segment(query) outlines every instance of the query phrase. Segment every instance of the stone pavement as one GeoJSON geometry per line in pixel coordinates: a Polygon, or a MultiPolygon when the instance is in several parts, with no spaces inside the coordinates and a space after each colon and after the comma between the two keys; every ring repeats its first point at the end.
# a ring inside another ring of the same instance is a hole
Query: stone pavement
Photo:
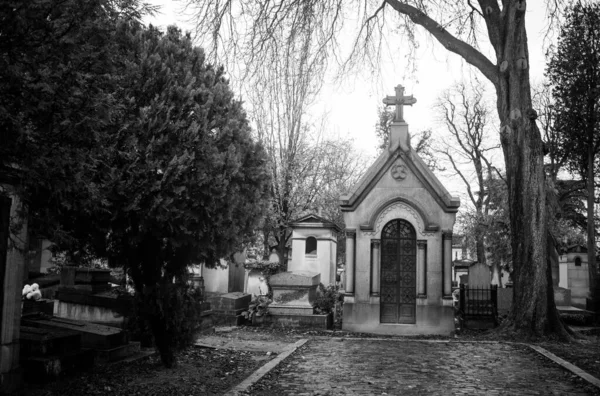
{"type": "Polygon", "coordinates": [[[369,339],[332,339],[312,339],[244,394],[257,395],[454,395],[467,394],[490,395],[579,395],[600,394],[599,389],[589,384],[525,346],[499,343],[437,342],[409,340],[369,339]]]}

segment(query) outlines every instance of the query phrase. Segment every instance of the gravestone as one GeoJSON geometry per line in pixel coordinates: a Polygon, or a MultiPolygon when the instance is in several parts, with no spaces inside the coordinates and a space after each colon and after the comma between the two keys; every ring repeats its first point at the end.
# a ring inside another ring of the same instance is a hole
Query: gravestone
{"type": "Polygon", "coordinates": [[[269,306],[268,310],[271,323],[284,327],[306,327],[327,329],[332,327],[332,314],[322,315],[314,314],[314,307],[317,297],[317,288],[321,281],[319,273],[304,271],[290,271],[276,274],[272,276],[269,281],[273,292],[273,301],[269,306]]]}
{"type": "Polygon", "coordinates": [[[248,309],[252,296],[248,294],[240,292],[233,292],[220,295],[216,295],[208,298],[212,314],[212,319],[214,324],[227,325],[240,325],[243,323],[244,319],[241,314],[248,309]]]}
{"type": "Polygon", "coordinates": [[[469,288],[489,288],[491,283],[491,278],[492,274],[488,265],[481,263],[476,263],[469,267],[468,274],[468,282],[469,288]]]}
{"type": "Polygon", "coordinates": [[[448,334],[454,331],[454,314],[452,294],[452,232],[460,202],[458,198],[452,197],[411,146],[408,126],[404,117],[404,106],[416,104],[415,97],[405,95],[403,86],[397,86],[395,95],[384,98],[384,104],[395,106],[395,117],[391,125],[389,145],[353,187],[339,199],[346,227],[345,288],[343,330],[389,334],[448,334]]]}

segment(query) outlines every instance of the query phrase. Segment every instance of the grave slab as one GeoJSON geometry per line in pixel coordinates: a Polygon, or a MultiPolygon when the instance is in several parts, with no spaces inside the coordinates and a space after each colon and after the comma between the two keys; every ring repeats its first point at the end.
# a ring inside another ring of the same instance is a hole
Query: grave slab
{"type": "Polygon", "coordinates": [[[320,274],[306,271],[295,271],[276,274],[271,277],[270,284],[273,290],[273,302],[269,306],[269,315],[312,315],[314,310],[313,308],[317,297],[317,288],[320,282],[320,274]]]}

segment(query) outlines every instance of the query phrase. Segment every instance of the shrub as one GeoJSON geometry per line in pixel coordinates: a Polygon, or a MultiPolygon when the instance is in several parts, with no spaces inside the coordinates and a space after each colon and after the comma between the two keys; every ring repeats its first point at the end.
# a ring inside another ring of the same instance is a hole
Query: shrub
{"type": "Polygon", "coordinates": [[[341,293],[338,285],[330,285],[326,287],[322,284],[320,284],[317,290],[317,299],[314,308],[314,314],[326,314],[333,313],[334,317],[334,327],[341,328],[343,313],[343,303],[344,295],[341,293]]]}
{"type": "Polygon", "coordinates": [[[257,296],[249,305],[249,307],[247,311],[242,312],[242,314],[247,321],[252,321],[255,316],[258,317],[266,315],[268,312],[268,306],[272,301],[266,296],[257,296]]]}

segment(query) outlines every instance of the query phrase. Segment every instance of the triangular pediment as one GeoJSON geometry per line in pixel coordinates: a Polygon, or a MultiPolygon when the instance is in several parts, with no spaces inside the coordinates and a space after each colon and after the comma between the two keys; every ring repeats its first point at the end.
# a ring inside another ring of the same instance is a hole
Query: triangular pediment
{"type": "Polygon", "coordinates": [[[305,226],[309,227],[313,227],[317,226],[325,228],[334,228],[339,230],[339,227],[333,222],[325,218],[313,213],[310,213],[295,220],[291,224],[292,227],[301,227],[305,226]]]}
{"type": "Polygon", "coordinates": [[[392,177],[400,182],[410,174],[434,199],[445,212],[453,213],[457,212],[461,202],[458,198],[451,196],[431,170],[427,166],[414,150],[410,149],[405,151],[400,146],[396,146],[395,150],[387,150],[382,153],[349,192],[340,198],[340,204],[343,211],[354,211],[371,191],[379,184],[384,177],[392,177]]]}

